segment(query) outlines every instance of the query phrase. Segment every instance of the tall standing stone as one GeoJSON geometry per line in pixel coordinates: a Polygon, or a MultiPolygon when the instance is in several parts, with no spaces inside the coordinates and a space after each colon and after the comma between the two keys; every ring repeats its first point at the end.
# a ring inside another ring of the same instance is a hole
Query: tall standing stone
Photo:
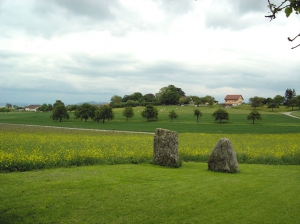
{"type": "Polygon", "coordinates": [[[178,167],[179,165],[178,144],[178,134],[177,132],[159,128],[157,128],[155,132],[154,140],[153,159],[154,164],[164,166],[178,167]]]}
{"type": "Polygon", "coordinates": [[[234,173],[239,172],[238,165],[237,157],[232,144],[230,140],[226,138],[221,138],[216,145],[210,155],[208,162],[208,169],[212,171],[221,172],[225,172],[234,173]]]}

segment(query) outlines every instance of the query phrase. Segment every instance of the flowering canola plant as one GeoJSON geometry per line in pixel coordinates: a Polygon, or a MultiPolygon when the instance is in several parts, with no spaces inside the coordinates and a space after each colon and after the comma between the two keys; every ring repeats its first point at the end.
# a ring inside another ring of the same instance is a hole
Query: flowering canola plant
{"type": "MultiPolygon", "coordinates": [[[[123,133],[125,132],[106,132],[94,130],[89,130],[34,126],[1,124],[0,129],[0,172],[15,171],[22,171],[47,168],[99,164],[138,163],[149,162],[152,160],[153,152],[153,134],[123,133]]],[[[188,161],[193,161],[206,162],[210,153],[217,142],[222,137],[226,137],[231,140],[238,157],[240,163],[294,164],[300,164],[300,148],[298,141],[300,134],[287,134],[283,135],[275,134],[228,134],[224,136],[220,134],[182,133],[179,136],[179,155],[181,160],[188,161]]]]}

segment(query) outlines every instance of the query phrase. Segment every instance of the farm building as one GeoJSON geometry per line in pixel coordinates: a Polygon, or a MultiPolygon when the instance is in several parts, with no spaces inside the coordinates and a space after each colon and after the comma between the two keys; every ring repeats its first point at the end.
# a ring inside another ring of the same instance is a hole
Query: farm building
{"type": "Polygon", "coordinates": [[[31,105],[24,107],[24,109],[25,111],[36,112],[37,110],[40,106],[41,105],[31,105]]]}
{"type": "Polygon", "coordinates": [[[243,103],[244,103],[244,99],[243,99],[242,95],[226,95],[225,99],[224,97],[225,103],[226,105],[231,104],[233,106],[239,105],[243,103]]]}

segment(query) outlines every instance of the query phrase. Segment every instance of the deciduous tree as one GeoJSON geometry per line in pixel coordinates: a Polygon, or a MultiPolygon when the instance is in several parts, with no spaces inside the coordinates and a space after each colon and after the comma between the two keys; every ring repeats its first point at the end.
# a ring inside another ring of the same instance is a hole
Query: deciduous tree
{"type": "Polygon", "coordinates": [[[266,108],[271,109],[272,109],[273,112],[274,108],[278,108],[278,107],[274,101],[273,99],[268,102],[268,107],[266,108]]]}
{"type": "Polygon", "coordinates": [[[48,111],[48,107],[46,103],[45,103],[37,109],[39,110],[37,111],[47,112],[48,111]]]}
{"type": "Polygon", "coordinates": [[[132,94],[132,97],[134,101],[142,101],[143,96],[142,93],[138,92],[136,92],[132,94]]]}
{"type": "Polygon", "coordinates": [[[147,102],[156,102],[156,98],[154,94],[150,93],[146,94],[143,96],[143,97],[146,103],[147,102]]]}
{"type": "Polygon", "coordinates": [[[171,110],[170,112],[169,110],[169,115],[168,115],[172,122],[174,120],[172,119],[177,119],[178,117],[177,113],[173,110],[171,110]]]}
{"type": "Polygon", "coordinates": [[[273,101],[276,105],[278,107],[284,103],[284,97],[280,95],[276,95],[273,99],[273,101]]]}
{"type": "Polygon", "coordinates": [[[190,100],[191,101],[190,97],[180,97],[179,102],[181,104],[189,104],[190,100]]]}
{"type": "Polygon", "coordinates": [[[284,104],[284,105],[289,106],[289,102],[292,98],[296,97],[296,94],[295,89],[291,90],[293,89],[288,89],[285,91],[284,104]]]}
{"type": "Polygon", "coordinates": [[[253,97],[249,99],[249,103],[252,105],[250,106],[255,108],[254,109],[257,107],[263,106],[262,105],[263,100],[264,102],[264,98],[256,96],[254,97],[253,97]]]}
{"type": "Polygon", "coordinates": [[[257,120],[261,120],[261,115],[258,111],[254,110],[252,111],[251,111],[247,117],[248,120],[252,120],[253,122],[254,125],[254,121],[257,120]]]}
{"type": "Polygon", "coordinates": [[[290,99],[288,105],[290,107],[292,107],[292,112],[293,110],[293,108],[298,106],[299,105],[298,98],[294,97],[295,98],[290,99]]]}
{"type": "Polygon", "coordinates": [[[143,109],[141,113],[142,117],[145,117],[143,118],[147,119],[147,121],[153,120],[157,120],[158,118],[158,112],[157,108],[150,104],[151,105],[148,105],[143,109]]]}
{"type": "Polygon", "coordinates": [[[120,107],[120,106],[122,102],[122,97],[117,95],[115,95],[111,97],[110,104],[111,107],[120,107]]]}
{"type": "Polygon", "coordinates": [[[161,88],[159,92],[159,93],[156,94],[156,97],[161,104],[173,105],[178,103],[180,98],[180,97],[185,96],[184,90],[183,92],[181,88],[178,88],[173,85],[169,85],[169,86],[161,88]]]}
{"type": "Polygon", "coordinates": [[[219,108],[219,109],[215,111],[212,115],[215,119],[217,122],[219,119],[221,124],[222,120],[229,120],[229,116],[228,112],[224,109],[223,108],[219,108]]]}
{"type": "Polygon", "coordinates": [[[62,119],[69,119],[69,115],[66,108],[63,104],[57,104],[53,109],[51,117],[54,120],[59,120],[61,123],[62,119]]]}
{"type": "Polygon", "coordinates": [[[198,118],[197,119],[197,123],[198,121],[200,116],[201,118],[202,114],[200,110],[199,109],[195,109],[194,112],[194,117],[198,118]]]}
{"type": "Polygon", "coordinates": [[[128,106],[124,108],[123,112],[123,116],[126,117],[126,121],[128,121],[128,118],[132,118],[134,116],[134,112],[132,107],[130,106],[128,106]]]}
{"type": "Polygon", "coordinates": [[[98,122],[99,122],[101,119],[103,124],[105,121],[106,120],[110,120],[114,119],[114,114],[111,107],[107,106],[103,105],[105,106],[101,106],[99,109],[98,108],[95,112],[94,120],[98,122]]]}
{"type": "Polygon", "coordinates": [[[80,120],[84,119],[86,123],[89,118],[93,119],[95,115],[95,110],[97,109],[96,106],[94,106],[88,103],[85,103],[83,104],[79,106],[78,105],[75,111],[75,118],[78,119],[82,119],[80,120]]]}
{"type": "Polygon", "coordinates": [[[51,111],[50,112],[54,109],[53,108],[52,104],[48,104],[47,111],[51,111]]]}
{"type": "Polygon", "coordinates": [[[55,100],[57,101],[53,104],[53,108],[58,105],[62,105],[65,106],[65,104],[60,100],[55,100]]]}

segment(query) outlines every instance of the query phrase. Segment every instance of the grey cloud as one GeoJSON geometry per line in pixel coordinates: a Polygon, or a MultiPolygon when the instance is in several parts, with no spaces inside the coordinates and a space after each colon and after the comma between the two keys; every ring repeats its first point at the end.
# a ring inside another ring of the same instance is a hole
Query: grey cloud
{"type": "Polygon", "coordinates": [[[258,24],[265,19],[264,15],[267,14],[268,10],[267,6],[267,2],[263,1],[243,0],[237,0],[233,1],[229,0],[223,1],[215,1],[211,4],[209,12],[206,13],[205,19],[205,23],[206,27],[215,29],[217,28],[221,28],[237,30],[241,30],[258,24]]]}
{"type": "Polygon", "coordinates": [[[45,1],[29,0],[27,1],[18,1],[18,4],[15,4],[15,1],[5,1],[0,6],[1,35],[15,35],[15,32],[22,32],[32,36],[41,36],[44,38],[50,38],[56,35],[61,35],[75,31],[83,31],[91,29],[102,30],[107,28],[107,22],[113,22],[116,16],[111,10],[111,8],[117,7],[116,1],[109,1],[105,3],[104,1],[45,1]]]}
{"type": "Polygon", "coordinates": [[[166,19],[159,24],[150,20],[141,18],[138,12],[132,11],[119,3],[117,0],[103,1],[85,0],[87,1],[77,0],[70,1],[66,0],[42,1],[37,0],[19,1],[16,5],[14,1],[4,1],[0,6],[1,36],[5,35],[9,37],[19,32],[32,36],[40,36],[49,40],[54,36],[58,36],[74,32],[79,32],[91,30],[100,31],[106,30],[115,36],[123,36],[131,32],[142,30],[164,30],[172,22],[174,17],[179,16],[188,12],[192,9],[192,4],[188,2],[176,1],[167,2],[163,1],[158,1],[157,3],[161,9],[165,11],[166,19]]]}
{"type": "Polygon", "coordinates": [[[266,0],[255,1],[253,0],[234,0],[236,1],[227,0],[227,3],[230,4],[234,5],[234,7],[238,10],[239,14],[243,14],[253,12],[267,12],[268,8],[267,9],[267,4],[268,4],[266,0]]]}
{"type": "MultiPolygon", "coordinates": [[[[193,89],[198,89],[202,86],[211,91],[210,95],[223,99],[225,97],[215,90],[223,87],[237,89],[251,89],[257,92],[256,95],[267,97],[274,97],[275,95],[266,96],[265,94],[271,92],[282,94],[286,88],[298,88],[294,84],[300,82],[299,78],[287,79],[288,74],[297,74],[300,72],[298,64],[291,64],[286,68],[279,69],[271,62],[267,62],[263,59],[257,58],[255,63],[244,63],[248,58],[240,58],[234,62],[219,64],[200,64],[193,66],[184,63],[168,61],[158,61],[150,63],[143,63],[131,55],[114,55],[106,56],[83,54],[72,54],[62,58],[58,56],[54,58],[50,58],[41,56],[38,61],[30,61],[36,55],[28,54],[19,54],[15,52],[5,51],[0,53],[0,73],[8,75],[1,77],[0,89],[1,97],[8,100],[13,99],[27,95],[33,99],[35,94],[44,95],[45,100],[39,103],[60,99],[69,103],[76,103],[76,101],[109,101],[110,97],[114,95],[118,95],[122,96],[138,91],[145,94],[150,92],[154,94],[158,92],[160,88],[172,84],[183,89],[187,95],[200,95],[190,90],[193,89]],[[282,79],[274,78],[282,75],[282,79]]],[[[246,99],[253,96],[248,96],[242,93],[246,99]]]]}
{"type": "Polygon", "coordinates": [[[116,18],[116,14],[115,16],[111,9],[117,6],[117,1],[112,0],[106,1],[84,0],[86,1],[78,0],[55,0],[54,2],[61,7],[65,8],[68,11],[75,14],[76,15],[83,16],[99,20],[111,20],[116,18]]]}

